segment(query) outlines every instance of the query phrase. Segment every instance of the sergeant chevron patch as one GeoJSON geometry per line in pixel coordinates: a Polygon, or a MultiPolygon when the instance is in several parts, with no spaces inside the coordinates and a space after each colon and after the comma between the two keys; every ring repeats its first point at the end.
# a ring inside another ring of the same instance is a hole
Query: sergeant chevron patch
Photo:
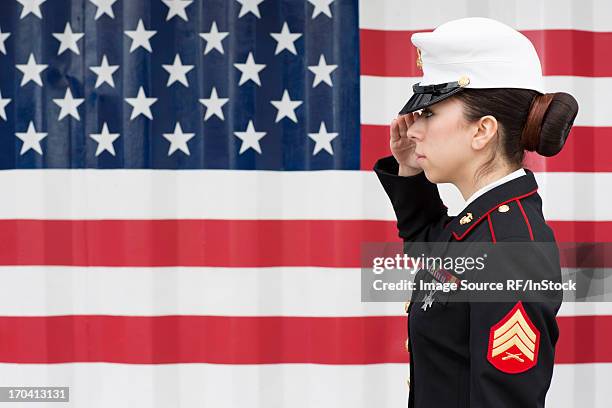
{"type": "Polygon", "coordinates": [[[531,321],[524,308],[522,302],[519,301],[508,314],[490,329],[489,343],[487,353],[487,358],[490,363],[499,370],[506,373],[515,374],[523,372],[536,365],[537,361],[540,338],[540,332],[531,321]]]}

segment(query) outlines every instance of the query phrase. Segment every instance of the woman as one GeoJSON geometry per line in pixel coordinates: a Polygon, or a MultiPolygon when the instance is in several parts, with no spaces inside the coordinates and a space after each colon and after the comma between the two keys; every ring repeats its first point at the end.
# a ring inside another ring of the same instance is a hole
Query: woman
{"type": "MultiPolygon", "coordinates": [[[[390,126],[390,146],[393,155],[379,160],[374,168],[394,207],[400,237],[406,242],[554,242],[554,235],[544,220],[536,181],[532,172],[522,167],[525,149],[550,157],[561,150],[578,110],[576,99],[565,93],[544,94],[540,62],[533,46],[522,34],[494,20],[482,18],[467,18],[449,22],[428,33],[416,33],[411,38],[419,54],[417,65],[423,68],[423,80],[414,86],[414,94],[390,126]],[[453,183],[467,202],[457,217],[449,217],[435,183],[453,183]]],[[[469,407],[473,408],[542,407],[551,381],[558,330],[555,317],[562,301],[558,295],[550,302],[449,302],[443,293],[414,291],[406,309],[408,316],[408,350],[410,354],[410,388],[409,407],[469,407]]],[[[542,263],[548,274],[560,277],[558,257],[555,262],[542,263]]],[[[535,271],[526,266],[518,272],[521,278],[530,278],[535,271]]],[[[458,279],[454,273],[437,274],[428,272],[439,279],[458,279]]],[[[429,274],[422,269],[414,278],[419,281],[429,274]]],[[[530,253],[521,258],[538,259],[540,254],[530,253]]]]}

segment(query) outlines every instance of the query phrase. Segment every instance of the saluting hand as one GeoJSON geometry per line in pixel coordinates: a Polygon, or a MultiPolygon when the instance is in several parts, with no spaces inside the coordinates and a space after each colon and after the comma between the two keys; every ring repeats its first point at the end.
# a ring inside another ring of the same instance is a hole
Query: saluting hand
{"type": "Polygon", "coordinates": [[[390,127],[390,148],[392,153],[399,165],[399,176],[411,176],[420,173],[422,170],[416,159],[415,148],[415,144],[414,140],[410,139],[407,134],[409,128],[415,121],[419,114],[414,112],[399,116],[392,121],[390,127]]]}

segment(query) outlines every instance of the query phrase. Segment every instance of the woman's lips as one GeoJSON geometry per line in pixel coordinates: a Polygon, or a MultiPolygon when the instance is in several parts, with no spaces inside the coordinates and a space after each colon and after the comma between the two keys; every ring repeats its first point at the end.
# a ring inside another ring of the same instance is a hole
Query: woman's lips
{"type": "Polygon", "coordinates": [[[417,160],[426,158],[426,156],[424,155],[417,154],[416,157],[417,160]]]}

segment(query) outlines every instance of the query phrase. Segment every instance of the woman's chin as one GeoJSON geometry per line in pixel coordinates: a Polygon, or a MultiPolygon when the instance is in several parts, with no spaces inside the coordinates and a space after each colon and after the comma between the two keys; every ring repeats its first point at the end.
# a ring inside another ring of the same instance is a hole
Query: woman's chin
{"type": "Polygon", "coordinates": [[[446,177],[444,177],[438,172],[431,168],[427,168],[423,167],[423,171],[425,175],[425,176],[430,182],[438,184],[443,183],[447,183],[448,181],[446,177]]]}
{"type": "Polygon", "coordinates": [[[423,171],[425,175],[425,176],[429,181],[433,183],[437,183],[435,171],[433,171],[424,167],[423,166],[423,171]]]}

